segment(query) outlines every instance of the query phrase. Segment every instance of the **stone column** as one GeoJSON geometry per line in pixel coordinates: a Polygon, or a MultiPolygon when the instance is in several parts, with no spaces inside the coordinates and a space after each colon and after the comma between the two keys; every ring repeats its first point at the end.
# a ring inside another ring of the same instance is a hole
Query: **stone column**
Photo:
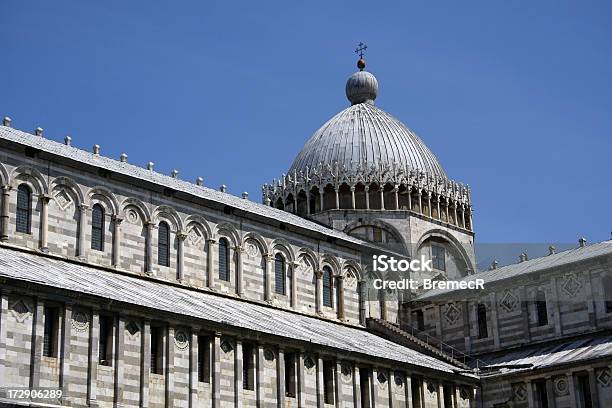
{"type": "Polygon", "coordinates": [[[548,408],[555,408],[556,406],[555,394],[554,393],[552,378],[547,376],[546,381],[546,390],[547,396],[548,408]]]}
{"type": "Polygon", "coordinates": [[[381,210],[385,210],[384,197],[384,188],[382,185],[380,188],[380,192],[381,210]]]}
{"type": "Polygon", "coordinates": [[[316,374],[317,376],[316,381],[317,403],[317,408],[324,408],[325,404],[324,393],[324,387],[323,364],[323,360],[320,355],[317,358],[316,370],[317,370],[316,374]]]}
{"type": "Polygon", "coordinates": [[[397,185],[395,185],[393,190],[394,194],[395,206],[394,210],[399,210],[399,194],[398,196],[399,186],[397,185]]]}
{"type": "Polygon", "coordinates": [[[320,199],[320,211],[322,212],[324,209],[324,187],[323,189],[319,189],[320,199]]]}
{"type": "Polygon", "coordinates": [[[96,309],[92,309],[89,331],[89,352],[88,357],[87,390],[87,405],[94,408],[97,404],[97,374],[99,354],[99,336],[100,334],[99,329],[100,325],[99,320],[99,311],[96,309]]]}
{"type": "Polygon", "coordinates": [[[388,382],[387,380],[388,388],[389,408],[393,408],[396,404],[394,404],[393,395],[394,375],[395,375],[393,370],[389,370],[388,382]]]}
{"type": "Polygon", "coordinates": [[[334,402],[335,406],[341,406],[342,390],[341,374],[342,372],[341,360],[336,358],[336,363],[334,369],[334,374],[333,378],[334,384],[334,402]]]}
{"type": "Polygon", "coordinates": [[[40,249],[45,252],[49,251],[48,250],[48,204],[51,198],[48,194],[40,194],[39,199],[41,203],[41,208],[40,231],[40,249]]]}
{"type": "Polygon", "coordinates": [[[242,342],[237,338],[235,342],[234,361],[234,400],[236,408],[242,408],[242,404],[243,376],[243,357],[244,359],[242,342]]]}
{"type": "Polygon", "coordinates": [[[213,290],[214,286],[214,272],[215,258],[216,248],[215,243],[216,245],[216,240],[210,238],[206,240],[207,246],[207,287],[213,290]]]}
{"type": "Polygon", "coordinates": [[[446,198],[445,203],[445,210],[446,222],[450,224],[449,213],[448,211],[449,207],[449,200],[450,199],[446,198]]]}
{"type": "Polygon", "coordinates": [[[124,219],[116,215],[112,217],[113,225],[114,231],[113,229],[113,234],[112,263],[114,267],[119,267],[120,261],[121,237],[121,230],[120,225],[123,220],[124,219]]]}
{"type": "Polygon", "coordinates": [[[266,262],[266,266],[264,288],[264,298],[267,302],[272,300],[272,285],[274,266],[274,254],[269,253],[265,255],[266,262]]]}
{"type": "Polygon", "coordinates": [[[215,333],[212,339],[212,348],[211,352],[212,372],[211,395],[213,404],[212,405],[213,408],[220,408],[220,396],[221,374],[220,359],[220,355],[221,333],[215,333]]]}
{"type": "Polygon", "coordinates": [[[256,399],[258,408],[264,408],[264,396],[265,392],[264,375],[264,348],[260,343],[257,347],[256,356],[256,367],[257,371],[256,378],[256,399]]]}
{"type": "Polygon", "coordinates": [[[589,384],[591,396],[592,404],[592,408],[599,408],[600,406],[599,401],[598,388],[597,383],[598,383],[594,368],[592,367],[587,368],[587,369],[589,380],[589,384]]]}
{"type": "Polygon", "coordinates": [[[411,186],[407,186],[408,198],[408,209],[411,210],[412,210],[412,205],[411,194],[412,188],[411,186]]]}
{"type": "Polygon", "coordinates": [[[461,209],[461,227],[464,228],[466,227],[465,222],[465,205],[463,204],[462,203],[460,207],[461,209]]]}
{"type": "Polygon", "coordinates": [[[69,404],[68,386],[70,382],[69,378],[70,376],[70,342],[72,323],[72,316],[73,308],[72,304],[65,304],[62,323],[60,353],[60,363],[59,386],[63,391],[62,396],[62,402],[69,404]]]}
{"type": "Polygon", "coordinates": [[[297,373],[296,371],[297,379],[297,384],[296,397],[297,407],[300,408],[304,407],[304,398],[303,394],[305,385],[304,380],[304,374],[305,370],[304,363],[304,353],[299,351],[295,352],[297,363],[297,373]]]}
{"type": "Polygon", "coordinates": [[[419,407],[413,407],[412,398],[412,381],[411,377],[408,373],[405,377],[405,390],[406,408],[421,408],[419,407]]]}
{"type": "Polygon", "coordinates": [[[155,226],[152,222],[148,221],[145,223],[146,231],[146,241],[145,246],[146,244],[145,257],[145,272],[151,274],[152,272],[152,256],[153,258],[152,249],[153,234],[152,231],[155,226]]]}
{"type": "Polygon", "coordinates": [[[85,239],[86,237],[87,215],[88,206],[85,204],[79,204],[79,212],[78,235],[78,241],[77,256],[82,258],[86,256],[86,243],[85,239]]]}
{"type": "Polygon", "coordinates": [[[368,210],[370,209],[369,198],[369,187],[367,184],[364,189],[365,193],[365,195],[366,209],[368,210]]]}
{"type": "Polygon", "coordinates": [[[454,224],[458,226],[458,217],[457,206],[457,202],[455,202],[453,206],[454,218],[454,224]]]}
{"type": "Polygon", "coordinates": [[[40,298],[36,298],[35,303],[35,309],[33,318],[32,339],[30,373],[30,388],[38,388],[40,383],[40,365],[42,357],[42,351],[44,332],[44,303],[40,298]]]}
{"type": "Polygon", "coordinates": [[[166,408],[173,408],[175,399],[174,396],[174,345],[175,327],[168,325],[165,331],[165,349],[166,359],[165,372],[166,394],[166,408]]]}
{"type": "Polygon", "coordinates": [[[310,191],[308,191],[307,193],[306,191],[307,198],[306,203],[307,201],[307,214],[311,214],[314,212],[311,203],[310,191]]]}
{"type": "Polygon", "coordinates": [[[141,335],[141,351],[142,355],[141,366],[141,382],[140,386],[141,398],[141,408],[147,408],[149,405],[149,386],[151,355],[151,323],[149,319],[145,319],[143,323],[143,329],[141,335]]]}
{"type": "Polygon", "coordinates": [[[534,392],[533,385],[531,381],[532,380],[527,380],[527,395],[528,407],[533,407],[535,406],[534,401],[534,392]]]}
{"type": "Polygon", "coordinates": [[[11,185],[4,185],[1,187],[2,191],[2,205],[1,203],[0,226],[1,229],[0,234],[0,241],[4,242],[8,241],[9,237],[9,230],[10,218],[9,214],[10,204],[10,197],[11,185]]]}
{"type": "Polygon", "coordinates": [[[234,249],[236,256],[236,285],[235,289],[238,296],[243,296],[243,259],[242,255],[244,251],[243,247],[237,244],[234,249]]]}
{"type": "Polygon", "coordinates": [[[377,390],[375,382],[377,381],[377,371],[379,371],[375,368],[372,368],[369,380],[370,392],[371,407],[374,408],[376,407],[377,394],[377,390]]]}
{"type": "Polygon", "coordinates": [[[285,396],[286,392],[285,387],[285,368],[284,351],[282,347],[279,347],[276,361],[277,369],[277,408],[285,408],[285,396]]]}
{"type": "Polygon", "coordinates": [[[437,211],[438,219],[441,219],[440,206],[440,195],[438,194],[436,194],[436,199],[437,211]]]}
{"type": "Polygon", "coordinates": [[[336,275],[337,289],[337,301],[338,305],[337,312],[337,316],[339,320],[344,320],[345,315],[344,306],[344,275],[336,275]]]}
{"type": "Polygon", "coordinates": [[[335,196],[335,208],[338,209],[340,208],[339,201],[339,189],[336,185],[334,188],[335,196]]]}
{"type": "Polygon", "coordinates": [[[355,366],[353,370],[353,394],[354,408],[361,408],[362,406],[361,400],[360,377],[360,370],[358,366],[355,366]]]}
{"type": "Polygon", "coordinates": [[[291,288],[290,303],[292,308],[295,309],[297,308],[297,272],[299,265],[298,260],[293,262],[289,263],[289,269],[291,276],[291,288]]]}
{"type": "Polygon", "coordinates": [[[430,192],[427,192],[428,211],[428,216],[431,217],[432,217],[432,213],[431,196],[432,196],[430,192]]]}
{"type": "Polygon", "coordinates": [[[421,213],[422,213],[422,194],[420,189],[417,190],[418,204],[418,212],[421,213]]]}
{"type": "Polygon", "coordinates": [[[7,327],[8,305],[8,291],[3,289],[0,300],[0,378],[7,378],[6,372],[7,358],[7,327]]]}
{"type": "Polygon", "coordinates": [[[315,270],[314,272],[316,279],[315,295],[316,305],[316,313],[322,313],[322,295],[323,289],[322,284],[323,286],[322,277],[323,273],[322,270],[315,270]]]}
{"type": "Polygon", "coordinates": [[[115,377],[114,378],[114,392],[116,407],[119,407],[123,405],[123,384],[125,380],[124,370],[125,372],[124,362],[125,338],[125,319],[119,315],[115,320],[114,350],[115,377]]]}
{"type": "Polygon", "coordinates": [[[194,408],[198,406],[198,385],[199,381],[198,374],[198,355],[200,351],[198,341],[198,334],[201,328],[197,327],[191,327],[190,351],[189,358],[190,359],[189,378],[189,401],[188,408],[194,408]]]}
{"type": "Polygon", "coordinates": [[[176,236],[178,241],[177,256],[177,278],[181,283],[184,278],[184,250],[185,240],[188,235],[186,231],[177,231],[176,236]]]}
{"type": "Polygon", "coordinates": [[[355,201],[355,186],[351,186],[350,188],[351,194],[351,208],[354,209],[356,208],[355,201]]]}

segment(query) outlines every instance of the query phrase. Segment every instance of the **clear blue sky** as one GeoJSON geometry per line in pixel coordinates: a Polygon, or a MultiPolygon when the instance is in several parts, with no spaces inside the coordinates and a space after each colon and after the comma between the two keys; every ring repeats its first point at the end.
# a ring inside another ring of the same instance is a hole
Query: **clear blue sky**
{"type": "Polygon", "coordinates": [[[3,0],[1,4],[0,45],[0,115],[11,115],[15,127],[26,130],[43,127],[47,138],[59,140],[70,133],[75,145],[89,150],[94,143],[101,144],[103,154],[115,157],[126,151],[130,162],[141,165],[152,159],[158,171],[168,174],[173,167],[179,169],[181,178],[192,181],[200,174],[211,188],[226,183],[233,194],[249,191],[254,200],[260,200],[260,185],[285,171],[308,137],[326,120],[348,105],[343,92],[346,79],[355,69],[354,45],[360,41],[368,43],[368,69],[376,75],[381,86],[377,104],[404,122],[424,139],[451,177],[473,186],[474,220],[478,242],[575,242],[580,234],[595,242],[609,238],[612,228],[612,2],[604,2],[402,2],[253,2],[47,1],[3,0]]]}

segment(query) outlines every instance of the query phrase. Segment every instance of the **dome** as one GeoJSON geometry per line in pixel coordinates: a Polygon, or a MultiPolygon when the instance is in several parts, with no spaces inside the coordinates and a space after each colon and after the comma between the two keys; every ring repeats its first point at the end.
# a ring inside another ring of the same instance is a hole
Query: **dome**
{"type": "MultiPolygon", "coordinates": [[[[305,173],[307,168],[312,169],[322,165],[333,165],[337,163],[341,168],[354,169],[374,166],[400,166],[412,170],[419,170],[430,176],[447,179],[446,174],[436,157],[416,134],[409,129],[400,121],[373,104],[373,98],[354,104],[333,117],[312,135],[295,159],[288,174],[305,173]]],[[[372,74],[360,71],[350,77],[347,83],[347,96],[366,95],[366,93],[356,90],[366,88],[371,92],[374,88],[369,86],[361,88],[353,85],[362,79],[372,77],[373,81],[368,80],[363,83],[378,84],[372,74]],[[366,77],[360,74],[369,74],[366,77]]]]}

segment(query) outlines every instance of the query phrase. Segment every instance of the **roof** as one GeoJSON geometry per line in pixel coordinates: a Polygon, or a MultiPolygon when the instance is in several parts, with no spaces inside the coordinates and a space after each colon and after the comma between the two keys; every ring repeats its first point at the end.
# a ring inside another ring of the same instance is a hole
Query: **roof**
{"type": "Polygon", "coordinates": [[[451,373],[459,369],[449,364],[387,340],[365,330],[258,304],[177,286],[173,286],[142,277],[123,274],[34,253],[21,251],[3,246],[0,250],[0,277],[76,292],[83,294],[211,322],[328,347],[340,350],[451,373]]]}
{"type": "Polygon", "coordinates": [[[349,169],[366,168],[373,166],[405,167],[409,170],[419,170],[431,176],[447,179],[447,175],[436,157],[416,134],[408,128],[400,121],[371,103],[356,103],[334,116],[312,135],[295,159],[288,173],[307,173],[307,168],[311,169],[329,166],[349,169]]]}
{"type": "MultiPolygon", "coordinates": [[[[612,239],[598,243],[576,248],[550,255],[525,261],[515,264],[505,266],[467,276],[460,280],[468,282],[478,279],[483,279],[485,291],[488,286],[495,285],[511,279],[549,269],[608,255],[612,255],[612,239]]],[[[469,294],[470,290],[446,290],[432,289],[418,296],[415,300],[419,301],[432,300],[459,294],[469,294]]]]}
{"type": "Polygon", "coordinates": [[[327,236],[356,244],[370,247],[372,245],[366,242],[300,217],[282,210],[225,193],[155,172],[147,169],[99,155],[71,146],[67,145],[22,131],[4,126],[0,126],[0,140],[4,140],[40,150],[47,153],[59,156],[116,173],[135,178],[169,188],[207,200],[226,205],[269,219],[322,234],[327,236]]]}
{"type": "Polygon", "coordinates": [[[568,364],[575,364],[585,361],[612,357],[612,333],[598,336],[591,334],[580,339],[559,341],[555,344],[548,343],[534,347],[524,348],[490,358],[478,357],[486,365],[487,369],[497,369],[494,374],[501,375],[533,370],[542,369],[568,364]]]}

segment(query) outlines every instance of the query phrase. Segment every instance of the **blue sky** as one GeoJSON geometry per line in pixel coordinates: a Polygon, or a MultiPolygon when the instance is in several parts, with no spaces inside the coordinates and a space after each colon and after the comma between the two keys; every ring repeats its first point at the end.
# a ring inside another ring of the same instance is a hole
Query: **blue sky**
{"type": "Polygon", "coordinates": [[[97,142],[106,156],[117,157],[125,151],[132,163],[141,165],[154,160],[157,170],[167,174],[176,167],[182,179],[193,180],[200,174],[211,188],[225,183],[236,196],[245,190],[260,201],[260,185],[285,172],[302,145],[321,124],[348,105],[344,92],[345,79],[355,70],[355,45],[362,40],[368,44],[368,69],[377,76],[381,89],[376,104],[400,119],[423,138],[452,178],[470,184],[473,190],[474,222],[478,242],[575,242],[581,234],[592,242],[611,238],[612,223],[612,2],[359,2],[255,2],[45,1],[3,0],[1,7],[0,115],[12,116],[14,127],[26,130],[43,127],[46,137],[60,141],[69,133],[76,146],[88,149],[97,142]]]}

